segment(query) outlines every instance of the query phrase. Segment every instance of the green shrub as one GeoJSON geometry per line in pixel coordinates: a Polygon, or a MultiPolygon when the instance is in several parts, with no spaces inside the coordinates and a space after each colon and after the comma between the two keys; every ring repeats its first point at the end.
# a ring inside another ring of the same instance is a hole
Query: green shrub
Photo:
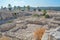
{"type": "Polygon", "coordinates": [[[47,14],[46,13],[45,18],[49,18],[49,15],[47,14]]]}
{"type": "Polygon", "coordinates": [[[11,19],[10,21],[6,22],[8,23],[12,23],[11,19]]]}
{"type": "Polygon", "coordinates": [[[17,15],[17,13],[14,13],[14,15],[17,15]]]}
{"type": "Polygon", "coordinates": [[[47,12],[46,10],[42,10],[43,14],[43,16],[45,16],[47,12]]]}
{"type": "Polygon", "coordinates": [[[3,20],[2,16],[0,19],[1,20],[3,20]]]}
{"type": "Polygon", "coordinates": [[[32,16],[39,17],[41,15],[35,14],[32,16]]]}

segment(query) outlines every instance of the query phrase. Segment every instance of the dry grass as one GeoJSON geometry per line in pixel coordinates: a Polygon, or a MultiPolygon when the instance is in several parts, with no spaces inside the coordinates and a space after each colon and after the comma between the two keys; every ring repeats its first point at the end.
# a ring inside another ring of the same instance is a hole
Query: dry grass
{"type": "Polygon", "coordinates": [[[0,40],[11,40],[9,37],[3,36],[0,38],[0,40]]]}
{"type": "Polygon", "coordinates": [[[34,40],[41,40],[42,37],[45,31],[45,28],[39,28],[41,29],[37,29],[34,33],[34,38],[37,38],[34,40]]]}

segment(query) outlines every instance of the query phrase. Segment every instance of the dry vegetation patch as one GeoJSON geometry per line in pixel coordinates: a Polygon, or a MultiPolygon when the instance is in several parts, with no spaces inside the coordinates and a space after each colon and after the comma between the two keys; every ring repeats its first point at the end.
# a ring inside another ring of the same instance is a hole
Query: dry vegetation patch
{"type": "Polygon", "coordinates": [[[34,33],[34,38],[37,38],[34,40],[41,40],[42,37],[45,32],[46,29],[44,28],[39,28],[41,29],[37,29],[34,33]]]}

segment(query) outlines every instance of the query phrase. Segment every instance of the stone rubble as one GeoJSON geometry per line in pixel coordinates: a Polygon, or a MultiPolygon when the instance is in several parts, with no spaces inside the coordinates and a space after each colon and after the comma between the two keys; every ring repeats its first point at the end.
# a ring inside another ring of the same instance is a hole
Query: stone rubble
{"type": "MultiPolygon", "coordinates": [[[[0,37],[2,35],[6,36],[11,38],[11,40],[34,40],[33,34],[38,28],[43,28],[44,27],[44,28],[47,28],[47,30],[46,33],[43,35],[42,40],[48,40],[48,35],[49,35],[49,33],[51,33],[54,32],[54,30],[53,29],[56,29],[57,27],[60,27],[60,18],[59,18],[59,13],[56,15],[56,13],[55,14],[52,14],[51,12],[50,16],[52,16],[52,18],[44,18],[44,17],[31,17],[31,16],[18,17],[17,19],[14,19],[14,21],[11,23],[2,24],[2,25],[0,25],[0,32],[1,32],[0,37]],[[58,17],[57,16],[58,15],[58,17]],[[2,32],[2,31],[4,31],[2,32]],[[45,38],[45,39],[44,39],[45,38]]],[[[56,31],[56,30],[55,31],[56,31]]],[[[57,34],[57,33],[56,33],[57,34]]]]}

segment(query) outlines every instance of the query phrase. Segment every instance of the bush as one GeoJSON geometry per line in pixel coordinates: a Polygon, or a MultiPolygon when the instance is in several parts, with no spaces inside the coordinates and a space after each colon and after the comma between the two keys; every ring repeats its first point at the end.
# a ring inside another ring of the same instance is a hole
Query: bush
{"type": "Polygon", "coordinates": [[[20,10],[23,11],[25,10],[20,10]]]}
{"type": "Polygon", "coordinates": [[[49,18],[49,15],[47,14],[46,13],[45,18],[49,18]]]}
{"type": "Polygon", "coordinates": [[[47,12],[46,10],[42,10],[43,12],[43,16],[45,16],[47,12]]]}
{"type": "Polygon", "coordinates": [[[14,13],[15,16],[17,13],[14,13]]]}
{"type": "Polygon", "coordinates": [[[32,16],[39,17],[41,15],[35,14],[32,16]]]}
{"type": "Polygon", "coordinates": [[[8,23],[12,23],[14,21],[9,20],[11,21],[6,22],[8,23]]]}
{"type": "Polygon", "coordinates": [[[0,20],[2,20],[4,19],[0,17],[0,20]]]}

